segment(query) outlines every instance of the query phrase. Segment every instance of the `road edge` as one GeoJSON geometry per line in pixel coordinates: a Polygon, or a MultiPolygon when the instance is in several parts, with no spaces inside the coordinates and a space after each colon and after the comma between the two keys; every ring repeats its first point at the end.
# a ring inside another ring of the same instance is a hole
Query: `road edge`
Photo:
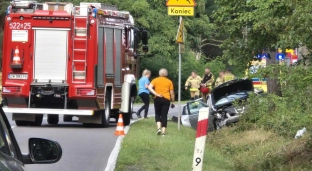
{"type": "MultiPolygon", "coordinates": [[[[116,141],[116,143],[108,159],[106,167],[104,170],[105,171],[114,171],[116,166],[117,159],[119,154],[120,148],[121,150],[121,145],[122,141],[125,136],[119,136],[116,141]]],[[[124,132],[125,130],[125,134],[127,134],[130,128],[131,127],[129,126],[137,121],[144,119],[142,118],[137,120],[132,121],[130,125],[125,127],[124,132]]]]}

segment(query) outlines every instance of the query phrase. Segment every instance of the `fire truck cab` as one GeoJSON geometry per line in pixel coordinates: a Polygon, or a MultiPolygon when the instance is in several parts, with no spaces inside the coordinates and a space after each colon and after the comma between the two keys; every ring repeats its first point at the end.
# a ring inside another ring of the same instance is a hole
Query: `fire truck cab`
{"type": "Polygon", "coordinates": [[[130,124],[133,103],[137,93],[137,89],[135,81],[136,49],[142,38],[143,51],[147,52],[147,31],[135,28],[133,18],[128,11],[118,11],[116,6],[94,3],[80,3],[80,6],[75,6],[71,3],[61,2],[54,2],[38,3],[34,1],[12,1],[7,10],[4,28],[2,71],[2,86],[3,108],[6,113],[12,113],[17,126],[41,126],[43,118],[43,114],[47,114],[47,120],[49,124],[57,124],[59,120],[59,115],[63,115],[63,120],[70,122],[76,116],[79,122],[85,125],[99,125],[103,127],[109,127],[110,118],[118,119],[118,115],[122,113],[124,125],[130,124]]]}

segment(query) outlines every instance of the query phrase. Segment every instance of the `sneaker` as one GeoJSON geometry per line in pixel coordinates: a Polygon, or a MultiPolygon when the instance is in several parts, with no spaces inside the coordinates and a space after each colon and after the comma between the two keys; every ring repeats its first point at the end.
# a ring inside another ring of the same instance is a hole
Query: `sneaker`
{"type": "Polygon", "coordinates": [[[167,134],[164,133],[162,133],[162,137],[163,137],[167,134]]]}
{"type": "Polygon", "coordinates": [[[160,135],[161,133],[161,129],[158,129],[156,135],[160,135]]]}
{"type": "Polygon", "coordinates": [[[140,118],[141,118],[141,115],[138,113],[136,113],[137,117],[140,118]]]}

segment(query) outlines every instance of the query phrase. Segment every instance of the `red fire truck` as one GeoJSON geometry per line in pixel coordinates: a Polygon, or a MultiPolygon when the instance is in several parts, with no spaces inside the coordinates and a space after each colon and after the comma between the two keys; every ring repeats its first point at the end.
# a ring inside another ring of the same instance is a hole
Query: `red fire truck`
{"type": "Polygon", "coordinates": [[[63,121],[72,121],[73,116],[79,117],[79,122],[85,125],[97,125],[108,128],[111,118],[117,119],[119,114],[123,114],[123,121],[125,125],[129,125],[132,112],[132,106],[137,93],[135,79],[136,47],[142,39],[143,51],[147,52],[147,32],[134,26],[133,17],[127,11],[118,11],[117,7],[98,3],[80,3],[80,6],[75,6],[71,3],[46,2],[41,4],[34,1],[13,1],[7,10],[4,29],[2,72],[2,92],[4,111],[12,114],[17,126],[41,126],[43,118],[43,114],[47,114],[47,120],[49,124],[57,124],[59,120],[59,115],[63,115],[63,121]]]}

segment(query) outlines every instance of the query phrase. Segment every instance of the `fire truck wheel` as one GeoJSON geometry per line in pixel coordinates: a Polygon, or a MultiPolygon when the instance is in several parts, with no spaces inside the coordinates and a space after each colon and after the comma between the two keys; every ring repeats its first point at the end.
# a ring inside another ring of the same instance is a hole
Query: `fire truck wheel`
{"type": "Polygon", "coordinates": [[[73,116],[69,115],[64,115],[63,120],[65,122],[71,122],[73,118],[73,116]]]}
{"type": "Polygon", "coordinates": [[[33,122],[29,122],[29,126],[41,126],[43,119],[43,114],[36,114],[35,117],[35,121],[33,122]]]}
{"type": "Polygon", "coordinates": [[[107,127],[109,126],[110,116],[111,111],[110,100],[111,99],[107,98],[105,100],[105,108],[102,112],[102,122],[101,126],[106,128],[107,127]]]}
{"type": "Polygon", "coordinates": [[[27,121],[15,120],[16,125],[19,126],[28,126],[29,124],[29,122],[27,121]]]}
{"type": "Polygon", "coordinates": [[[59,116],[57,115],[48,115],[47,122],[50,124],[58,124],[59,120],[59,116]]]}

